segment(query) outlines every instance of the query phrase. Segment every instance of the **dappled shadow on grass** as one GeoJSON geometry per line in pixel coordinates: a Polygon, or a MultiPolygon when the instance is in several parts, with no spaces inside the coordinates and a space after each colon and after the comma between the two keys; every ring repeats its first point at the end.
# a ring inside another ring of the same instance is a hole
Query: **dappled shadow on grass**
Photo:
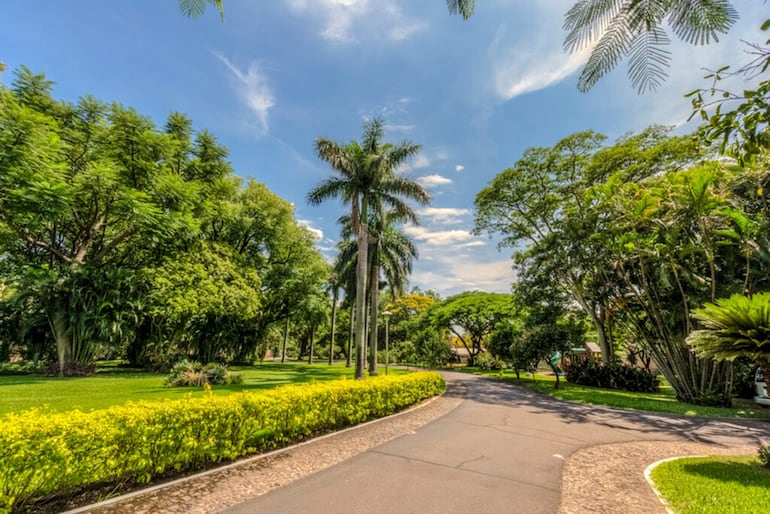
{"type": "Polygon", "coordinates": [[[766,435],[770,429],[770,423],[752,420],[728,420],[621,409],[570,402],[552,397],[541,391],[511,384],[501,380],[460,373],[442,372],[450,387],[448,394],[460,396],[475,402],[522,408],[527,408],[530,413],[547,413],[557,416],[561,422],[570,425],[595,425],[621,431],[638,439],[669,439],[676,438],[699,443],[723,445],[730,443],[754,444],[760,436],[766,435]]]}

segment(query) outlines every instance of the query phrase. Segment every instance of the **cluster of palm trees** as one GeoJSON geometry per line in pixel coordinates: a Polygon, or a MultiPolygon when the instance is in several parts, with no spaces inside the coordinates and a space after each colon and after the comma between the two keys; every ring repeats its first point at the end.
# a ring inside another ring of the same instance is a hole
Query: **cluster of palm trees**
{"type": "Polygon", "coordinates": [[[418,217],[408,200],[426,205],[430,200],[430,194],[417,182],[397,173],[398,168],[420,151],[421,146],[407,142],[397,144],[383,143],[384,123],[381,118],[365,122],[362,140],[341,144],[327,138],[318,138],[314,144],[319,158],[328,163],[335,173],[316,186],[308,195],[310,205],[316,205],[333,198],[341,199],[350,209],[350,213],[340,218],[342,240],[338,245],[339,253],[335,263],[332,291],[336,303],[338,287],[343,287],[354,300],[352,318],[355,349],[355,378],[360,379],[364,377],[367,347],[369,352],[368,370],[370,375],[377,375],[377,339],[380,280],[382,275],[394,296],[403,293],[417,250],[413,242],[397,227],[404,222],[419,223],[418,217]],[[368,342],[366,336],[367,324],[369,333],[368,342]]]}

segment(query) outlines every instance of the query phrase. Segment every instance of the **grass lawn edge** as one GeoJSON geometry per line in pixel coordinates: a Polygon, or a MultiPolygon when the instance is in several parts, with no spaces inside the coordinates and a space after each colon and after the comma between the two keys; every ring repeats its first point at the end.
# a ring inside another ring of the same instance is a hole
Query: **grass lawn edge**
{"type": "Polygon", "coordinates": [[[688,458],[699,458],[708,457],[705,455],[689,455],[685,456],[679,456],[664,458],[652,463],[645,468],[644,473],[644,477],[646,481],[650,486],[652,490],[657,497],[668,514],[675,514],[669,502],[665,499],[653,480],[651,476],[653,470],[660,465],[667,462],[688,458]]]}

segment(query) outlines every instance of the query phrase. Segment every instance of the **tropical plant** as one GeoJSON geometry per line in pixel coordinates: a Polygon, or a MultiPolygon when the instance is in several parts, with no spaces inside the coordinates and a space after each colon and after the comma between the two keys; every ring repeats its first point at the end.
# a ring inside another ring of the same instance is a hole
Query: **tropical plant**
{"type": "Polygon", "coordinates": [[[700,309],[693,311],[693,317],[702,323],[703,328],[692,332],[687,339],[687,343],[699,357],[711,359],[732,361],[740,357],[749,357],[761,366],[764,376],[770,377],[770,293],[761,293],[750,296],[735,294],[728,298],[719,299],[713,303],[707,303],[700,309]]]}
{"type": "Polygon", "coordinates": [[[369,267],[369,220],[370,208],[381,211],[385,208],[391,209],[407,218],[416,219],[414,212],[406,202],[407,198],[425,204],[431,199],[425,188],[408,178],[395,174],[394,170],[419,151],[421,146],[406,142],[396,145],[381,143],[384,135],[383,119],[374,119],[365,123],[362,143],[356,141],[343,145],[329,139],[321,138],[316,140],[316,150],[319,157],[328,163],[339,176],[327,179],[315,187],[308,195],[310,205],[317,205],[331,198],[340,198],[350,206],[350,219],[357,244],[358,256],[356,268],[355,314],[356,378],[363,379],[364,359],[366,302],[369,267]]]}

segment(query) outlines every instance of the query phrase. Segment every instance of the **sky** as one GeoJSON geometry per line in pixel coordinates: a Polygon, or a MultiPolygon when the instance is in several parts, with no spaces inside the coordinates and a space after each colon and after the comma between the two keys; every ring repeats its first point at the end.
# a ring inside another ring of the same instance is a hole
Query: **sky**
{"type": "Polygon", "coordinates": [[[672,44],[673,65],[665,85],[653,94],[638,96],[627,79],[625,62],[586,94],[576,91],[577,76],[587,54],[566,54],[562,49],[562,20],[574,0],[482,0],[470,21],[448,14],[444,0],[225,0],[224,22],[212,7],[197,21],[180,14],[176,0],[132,0],[128,2],[97,0],[4,0],[0,58],[8,67],[2,82],[12,82],[12,70],[23,64],[55,81],[54,97],[71,101],[86,94],[135,108],[161,126],[170,112],[181,111],[193,120],[195,129],[209,129],[230,151],[230,159],[237,175],[254,178],[294,204],[297,219],[317,234],[320,249],[331,260],[339,233],[336,220],[346,211],[341,202],[309,207],[306,193],[332,172],[314,153],[314,139],[325,136],[343,143],[361,137],[363,123],[374,116],[386,119],[386,142],[410,141],[423,147],[401,172],[423,184],[432,193],[432,204],[419,210],[423,224],[403,228],[416,242],[420,254],[409,283],[445,296],[472,289],[507,293],[514,279],[510,249],[498,249],[496,238],[472,236],[474,196],[496,175],[514,163],[527,147],[552,145],[569,134],[591,128],[614,139],[654,124],[676,125],[681,132],[695,127],[686,123],[691,107],[684,93],[709,85],[704,70],[746,61],[744,41],[765,41],[758,27],[770,14],[763,0],[734,0],[741,19],[719,43],[701,47],[672,44]]]}

